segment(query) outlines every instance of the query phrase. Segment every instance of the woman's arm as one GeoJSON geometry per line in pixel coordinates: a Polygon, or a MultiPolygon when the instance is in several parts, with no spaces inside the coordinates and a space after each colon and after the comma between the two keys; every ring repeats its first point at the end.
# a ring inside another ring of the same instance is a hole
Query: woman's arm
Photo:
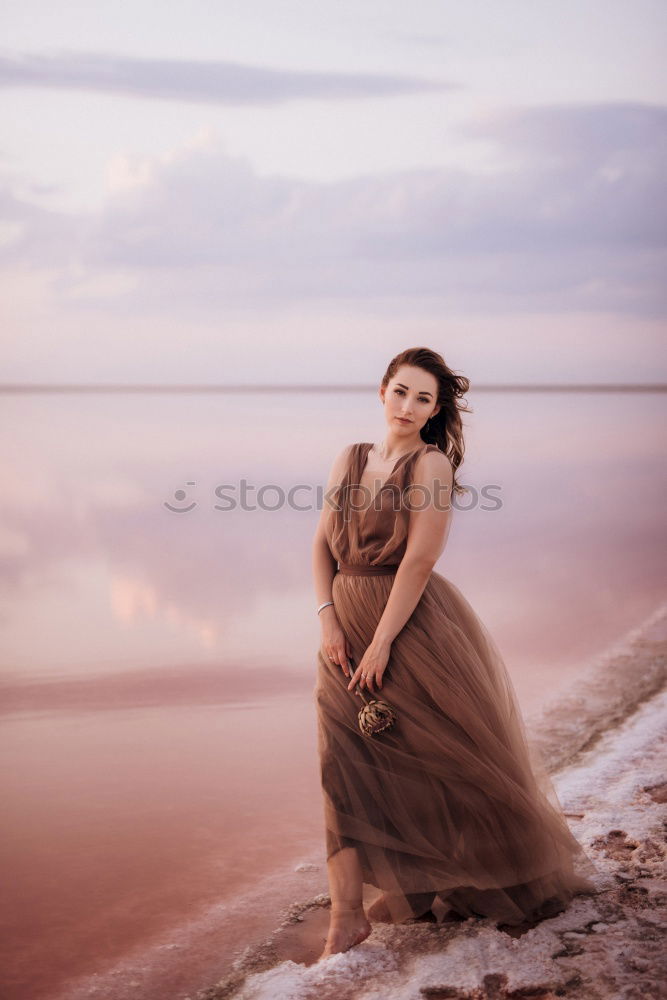
{"type": "MultiPolygon", "coordinates": [[[[337,568],[337,561],[334,557],[329,546],[326,534],[326,523],[331,509],[325,497],[312,544],[312,568],[317,606],[332,599],[332,581],[337,568]]],[[[327,493],[342,482],[351,445],[347,445],[334,459],[330,472],[325,492],[327,493]]],[[[326,615],[331,609],[326,607],[319,615],[326,615]]]]}
{"type": "MultiPolygon", "coordinates": [[[[330,549],[326,535],[326,523],[330,508],[325,495],[321,513],[312,543],[312,570],[317,608],[323,603],[332,600],[332,581],[337,569],[337,562],[330,549]]],[[[322,646],[325,655],[335,664],[342,666],[344,673],[349,676],[348,658],[350,654],[346,640],[333,605],[331,604],[322,609],[318,616],[321,624],[322,646]]],[[[336,457],[332,465],[326,489],[327,493],[342,482],[352,446],[348,445],[336,457]]]]}
{"type": "Polygon", "coordinates": [[[410,511],[406,551],[402,559],[383,613],[376,628],[373,641],[374,647],[387,650],[406,623],[419,601],[435,564],[445,548],[452,517],[451,495],[453,482],[453,472],[449,459],[441,452],[429,451],[420,456],[416,463],[409,497],[410,511]]]}

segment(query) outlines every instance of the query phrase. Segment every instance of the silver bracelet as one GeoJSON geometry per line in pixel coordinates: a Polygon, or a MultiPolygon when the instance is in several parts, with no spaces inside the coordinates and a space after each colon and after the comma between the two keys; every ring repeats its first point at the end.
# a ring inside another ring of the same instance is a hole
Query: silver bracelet
{"type": "Polygon", "coordinates": [[[335,605],[333,601],[327,601],[329,602],[325,602],[318,607],[317,611],[318,615],[324,607],[331,605],[331,606],[335,605]]]}

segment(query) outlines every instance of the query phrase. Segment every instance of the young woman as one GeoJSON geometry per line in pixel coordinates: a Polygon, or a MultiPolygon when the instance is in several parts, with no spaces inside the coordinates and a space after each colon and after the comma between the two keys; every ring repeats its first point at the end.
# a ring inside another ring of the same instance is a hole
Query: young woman
{"type": "Polygon", "coordinates": [[[497,646],[457,586],[432,569],[445,547],[451,521],[452,495],[464,491],[454,476],[464,456],[460,399],[469,389],[469,380],[452,372],[438,353],[415,347],[393,358],[378,389],[386,423],[384,442],[350,444],[335,458],[313,546],[313,574],[322,635],[315,692],[331,906],[329,933],[320,959],[351,948],[371,934],[370,920],[400,922],[429,913],[436,896],[462,917],[481,916],[514,925],[561,911],[576,892],[595,892],[593,881],[574,872],[575,860],[591,874],[596,871],[569,829],[549,778],[533,747],[529,750],[515,692],[497,646]],[[361,733],[357,719],[364,702],[355,694],[357,683],[368,697],[382,697],[397,711],[393,727],[371,737],[361,733]],[[384,891],[365,914],[362,903],[363,882],[384,891]]]}

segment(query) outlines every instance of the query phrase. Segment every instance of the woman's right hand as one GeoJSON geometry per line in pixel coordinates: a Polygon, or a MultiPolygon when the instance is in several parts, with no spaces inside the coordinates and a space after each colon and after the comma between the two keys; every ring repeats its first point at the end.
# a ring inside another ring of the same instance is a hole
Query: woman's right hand
{"type": "Polygon", "coordinates": [[[333,606],[328,606],[319,614],[322,620],[321,627],[322,638],[321,647],[322,655],[330,662],[342,668],[345,676],[351,677],[349,658],[351,654],[350,646],[342,629],[333,606]]]}

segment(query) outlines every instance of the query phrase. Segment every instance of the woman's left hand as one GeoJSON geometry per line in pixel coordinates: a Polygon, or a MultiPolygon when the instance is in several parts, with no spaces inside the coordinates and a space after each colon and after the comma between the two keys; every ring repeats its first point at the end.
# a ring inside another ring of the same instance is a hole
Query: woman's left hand
{"type": "Polygon", "coordinates": [[[353,690],[358,682],[360,688],[366,687],[370,691],[374,692],[373,682],[377,683],[378,688],[382,688],[382,678],[388,663],[390,652],[390,646],[371,642],[363,654],[362,658],[352,676],[348,685],[348,690],[353,690]]]}

